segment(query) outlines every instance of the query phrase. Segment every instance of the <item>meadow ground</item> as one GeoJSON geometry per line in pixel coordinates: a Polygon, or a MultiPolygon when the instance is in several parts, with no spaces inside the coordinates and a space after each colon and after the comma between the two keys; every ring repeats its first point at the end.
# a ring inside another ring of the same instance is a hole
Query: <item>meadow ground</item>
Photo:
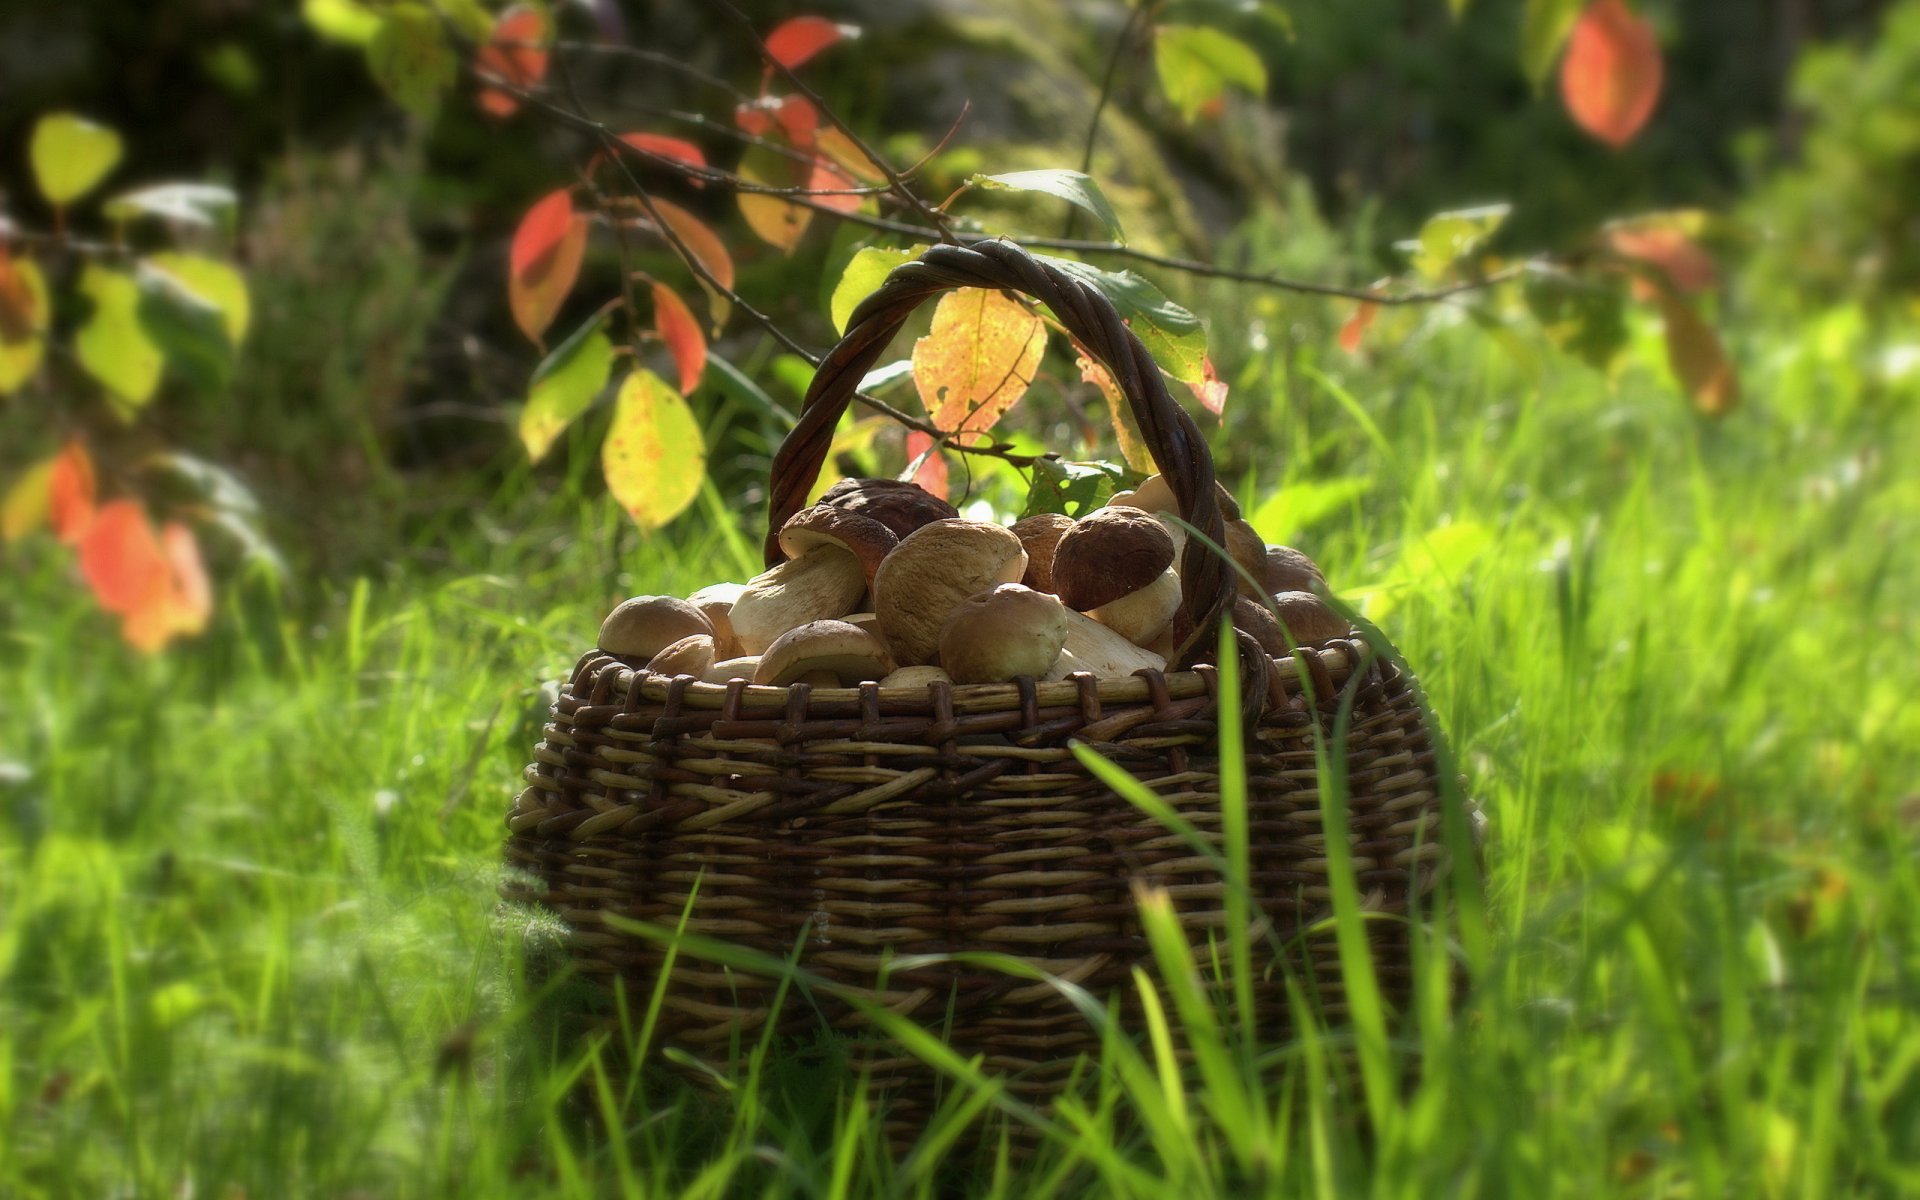
{"type": "MultiPolygon", "coordinates": [[[[610,1075],[538,1019],[517,965],[551,930],[497,905],[502,819],[551,694],[615,593],[686,591],[750,571],[753,533],[721,496],[613,565],[611,508],[553,496],[522,473],[500,495],[451,501],[387,575],[299,605],[317,624],[260,587],[234,591],[208,638],[151,661],[120,647],[51,543],[8,552],[0,665],[0,1190],[6,1196],[848,1195],[1894,1195],[1920,1192],[1920,623],[1920,472],[1913,380],[1875,379],[1842,322],[1740,346],[1749,402],[1719,423],[1700,420],[1644,365],[1614,382],[1543,353],[1523,361],[1477,331],[1432,320],[1367,359],[1273,350],[1236,379],[1235,404],[1274,406],[1260,427],[1285,431],[1238,488],[1270,537],[1306,546],[1412,660],[1491,825],[1488,956],[1456,1016],[1428,1005],[1390,1050],[1422,1061],[1407,1089],[1327,1080],[1329,1041],[1229,1049],[1225,1071],[1181,1085],[1123,1069],[1133,1049],[1116,1045],[1086,1100],[1031,1159],[954,1162],[941,1134],[898,1162],[883,1153],[854,1100],[820,1104],[748,1078],[721,1107],[610,1075]]],[[[1638,362],[1658,362],[1652,331],[1639,329],[1638,362]]]]}

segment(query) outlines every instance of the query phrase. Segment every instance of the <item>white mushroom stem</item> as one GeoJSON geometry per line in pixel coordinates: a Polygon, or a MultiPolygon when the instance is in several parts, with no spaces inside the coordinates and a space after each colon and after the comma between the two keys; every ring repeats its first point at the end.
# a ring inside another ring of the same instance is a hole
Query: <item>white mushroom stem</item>
{"type": "Polygon", "coordinates": [[[866,575],[859,561],[851,552],[831,547],[822,547],[770,569],[749,582],[728,613],[736,642],[747,655],[761,654],[785,632],[812,621],[838,618],[852,611],[866,590],[866,575]]]}
{"type": "Polygon", "coordinates": [[[1165,658],[1130,642],[1112,630],[1085,615],[1069,610],[1067,635],[1058,659],[1044,678],[1051,680],[1063,679],[1073,672],[1086,671],[1100,677],[1124,677],[1142,669],[1165,669],[1165,658]]]}
{"type": "Polygon", "coordinates": [[[1135,644],[1144,646],[1165,630],[1181,604],[1180,580],[1171,566],[1150,584],[1117,600],[1089,611],[1087,615],[1135,644]]]}

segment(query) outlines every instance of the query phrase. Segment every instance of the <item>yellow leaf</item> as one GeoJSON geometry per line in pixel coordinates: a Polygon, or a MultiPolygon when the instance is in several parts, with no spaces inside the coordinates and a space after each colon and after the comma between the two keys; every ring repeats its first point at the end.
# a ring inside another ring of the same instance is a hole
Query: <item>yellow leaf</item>
{"type": "Polygon", "coordinates": [[[149,338],[138,317],[139,288],[132,274],[89,264],[82,273],[79,290],[93,302],[93,315],[75,336],[75,350],[82,367],[106,388],[116,412],[127,421],[152,398],[159,381],[163,362],[162,350],[149,338]]]}
{"type": "Polygon", "coordinates": [[[168,251],[150,255],[146,261],[175,278],[198,297],[218,310],[232,346],[236,349],[241,345],[250,326],[251,309],[248,289],[243,275],[230,263],[200,255],[168,251]]]}
{"type": "Polygon", "coordinates": [[[50,508],[50,484],[56,460],[51,458],[30,467],[9,487],[0,503],[0,537],[9,542],[15,541],[46,523],[50,508]]]}
{"type": "Polygon", "coordinates": [[[36,180],[43,195],[55,206],[63,206],[92,190],[121,158],[122,140],[114,130],[67,112],[55,112],[42,117],[35,125],[30,144],[30,156],[36,180]]]}
{"type": "Polygon", "coordinates": [[[1038,367],[1046,344],[1046,328],[1038,315],[995,289],[964,288],[944,295],[936,307],[929,335],[916,341],[912,354],[913,377],[922,402],[937,426],[946,431],[984,431],[1023,396],[1038,367]]]}
{"type": "MultiPolygon", "coordinates": [[[[772,246],[790,254],[806,231],[813,215],[812,210],[764,193],[740,192],[738,199],[742,214],[755,234],[772,246]]],[[[793,163],[765,147],[756,146],[749,150],[738,166],[737,173],[749,183],[772,187],[791,187],[795,185],[793,163]]]]}
{"type": "Polygon", "coordinates": [[[643,530],[658,529],[684,510],[698,495],[705,472],[706,451],[700,426],[684,398],[658,375],[643,369],[630,372],[619,389],[613,421],[602,448],[602,469],[612,495],[643,530]]]}
{"type": "Polygon", "coordinates": [[[43,356],[45,340],[41,335],[48,328],[50,317],[49,295],[43,274],[35,263],[26,259],[13,259],[11,265],[16,279],[23,287],[28,299],[26,316],[33,333],[21,340],[10,342],[0,339],[0,395],[7,395],[19,389],[37,370],[43,356]]]}

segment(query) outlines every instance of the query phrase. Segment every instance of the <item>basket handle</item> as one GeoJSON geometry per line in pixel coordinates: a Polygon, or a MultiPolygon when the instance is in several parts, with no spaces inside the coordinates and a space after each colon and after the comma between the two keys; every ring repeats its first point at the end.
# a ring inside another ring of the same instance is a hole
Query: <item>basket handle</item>
{"type": "MultiPolygon", "coordinates": [[[[773,458],[770,481],[770,525],[765,545],[766,564],[775,566],[786,557],[777,544],[779,529],[803,507],[829,452],[833,433],[861,380],[912,313],[923,301],[953,288],[989,288],[1023,293],[1044,303],[1073,337],[1104,365],[1127,400],[1153,460],[1175,496],[1183,518],[1216,546],[1224,546],[1224,517],[1219,505],[1212,456],[1194,419],[1171,398],[1157,364],[1108,299],[1088,283],[1005,240],[931,247],[920,259],[900,266],[852,313],[845,334],[820,362],[796,424],[773,458]]],[[[1184,607],[1194,633],[1178,653],[1177,666],[1212,656],[1220,619],[1235,595],[1234,581],[1226,561],[1198,538],[1189,540],[1179,565],[1184,607]]]]}

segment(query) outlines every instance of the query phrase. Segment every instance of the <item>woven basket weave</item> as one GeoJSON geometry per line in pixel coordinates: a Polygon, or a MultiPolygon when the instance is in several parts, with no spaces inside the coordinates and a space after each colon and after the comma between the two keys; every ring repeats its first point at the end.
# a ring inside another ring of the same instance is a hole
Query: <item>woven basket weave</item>
{"type": "MultiPolygon", "coordinates": [[[[1225,922],[1224,887],[1205,856],[1088,775],[1068,746],[1083,741],[1143,781],[1217,846],[1220,832],[1217,743],[1220,720],[1244,720],[1254,895],[1294,962],[1273,964],[1254,989],[1261,1029],[1281,1037],[1290,1021],[1284,975],[1305,981],[1329,1015],[1345,1009],[1332,933],[1299,936],[1331,913],[1314,742],[1330,736],[1343,690],[1353,708],[1345,744],[1352,862],[1368,909],[1405,915],[1434,878],[1444,855],[1434,755],[1410,681],[1356,640],[1339,640],[1272,660],[1242,640],[1242,695],[1223,702],[1207,655],[1234,590],[1229,568],[1195,537],[1180,565],[1193,636],[1177,669],[1119,678],[902,688],[721,685],[649,674],[640,663],[588,652],[562,690],[509,818],[508,860],[532,880],[512,894],[550,906],[572,927],[571,958],[586,977],[642,996],[654,987],[666,948],[607,925],[605,913],[673,928],[688,910],[687,930],[785,958],[798,946],[801,967],[936,1030],[953,1049],[1012,1076],[1013,1091],[1044,1098],[1098,1036],[1051,986],[953,962],[881,973],[899,955],[1002,951],[1102,996],[1149,958],[1131,891],[1136,880],[1162,885],[1196,937],[1225,922]]],[[[1003,242],[938,248],[899,269],[857,311],[816,375],[797,426],[773,462],[768,564],[783,558],[772,533],[803,505],[855,386],[918,304],[951,287],[994,287],[1037,297],[1112,372],[1189,523],[1224,545],[1211,457],[1193,420],[1172,401],[1150,356],[1101,294],[1069,272],[1003,242]]],[[[673,965],[655,1040],[718,1063],[741,1032],[812,1038],[826,1025],[859,1038],[863,1018],[831,992],[770,1008],[777,982],[681,957],[673,965]]],[[[861,1059],[892,1098],[895,1119],[911,1124],[933,1097],[925,1070],[873,1041],[861,1059]]],[[[1410,993],[1405,921],[1368,922],[1381,984],[1390,1001],[1410,993]]]]}

